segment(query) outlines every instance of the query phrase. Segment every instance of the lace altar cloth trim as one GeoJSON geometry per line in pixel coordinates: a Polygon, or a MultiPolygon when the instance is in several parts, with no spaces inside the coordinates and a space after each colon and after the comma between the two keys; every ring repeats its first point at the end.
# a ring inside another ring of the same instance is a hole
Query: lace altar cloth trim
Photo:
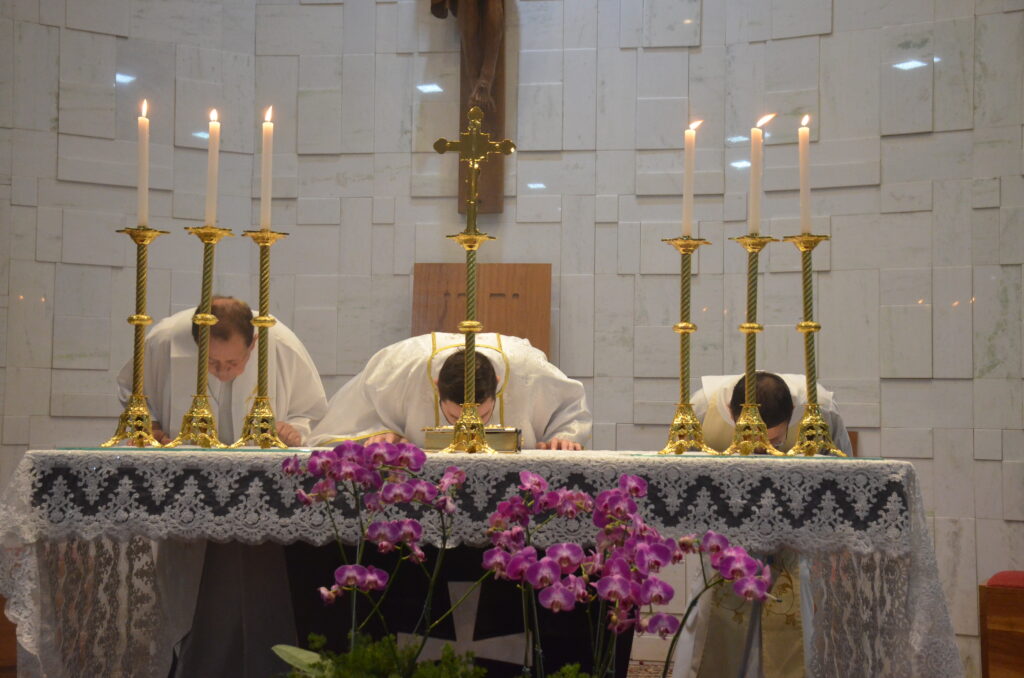
{"type": "MultiPolygon", "coordinates": [[[[39,661],[23,675],[120,675],[122,667],[135,666],[140,675],[165,676],[174,639],[163,637],[162,604],[153,574],[157,543],[167,539],[326,544],[334,532],[321,507],[302,507],[294,497],[300,481],[280,473],[280,462],[291,453],[260,451],[118,451],[29,451],[0,502],[0,593],[8,598],[7,616],[19,624],[19,641],[39,661]],[[92,580],[95,591],[68,598],[64,593],[92,580]],[[79,637],[70,630],[109,629],[79,637]],[[102,566],[103,576],[88,570],[102,566]]],[[[530,452],[519,455],[431,455],[424,472],[436,480],[448,465],[460,465],[468,474],[449,544],[486,544],[486,519],[500,501],[516,491],[519,470],[527,468],[544,476],[554,487],[565,485],[593,493],[612,487],[623,472],[647,478],[650,492],[642,504],[649,523],[670,535],[714,529],[752,550],[769,553],[785,546],[833,566],[827,580],[837,572],[834,557],[881,558],[900,583],[887,588],[912,594],[899,608],[875,601],[887,623],[872,626],[873,647],[844,636],[865,633],[863,618],[849,618],[870,582],[857,580],[849,590],[822,589],[812,662],[816,675],[958,676],[960,664],[929,538],[913,466],[904,462],[859,460],[680,457],[628,452],[530,452]],[[877,663],[881,649],[888,664],[877,663]]],[[[538,537],[538,544],[593,540],[594,526],[584,520],[556,521],[538,537]]],[[[339,532],[348,541],[358,532],[351,508],[340,503],[339,532]]],[[[438,531],[428,515],[424,520],[424,541],[439,545],[438,531]]],[[[401,514],[421,518],[413,508],[401,514]]]]}

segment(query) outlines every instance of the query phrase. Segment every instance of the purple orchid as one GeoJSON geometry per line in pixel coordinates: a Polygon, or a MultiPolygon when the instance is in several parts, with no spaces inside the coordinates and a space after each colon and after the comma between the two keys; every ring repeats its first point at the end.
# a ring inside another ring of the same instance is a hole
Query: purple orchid
{"type": "Polygon", "coordinates": [[[519,488],[525,491],[531,492],[535,497],[547,491],[548,487],[548,482],[540,475],[527,470],[523,470],[519,472],[520,482],[519,488]]]}
{"type": "Polygon", "coordinates": [[[282,472],[288,475],[296,475],[302,472],[301,464],[298,455],[294,455],[287,458],[282,461],[282,472]]]}
{"type": "Polygon", "coordinates": [[[538,560],[536,550],[533,546],[523,548],[512,556],[506,568],[507,577],[511,580],[516,581],[520,581],[523,577],[527,568],[538,560]]]}
{"type": "Polygon", "coordinates": [[[546,550],[546,555],[556,561],[561,569],[562,574],[568,574],[576,570],[584,558],[584,552],[581,546],[572,542],[554,544],[546,550]]]}
{"type": "Polygon", "coordinates": [[[642,604],[664,605],[670,602],[674,596],[674,589],[668,583],[652,576],[645,579],[641,585],[641,590],[639,600],[642,604]]]}
{"type": "Polygon", "coordinates": [[[573,610],[577,601],[574,591],[560,583],[554,583],[554,584],[540,591],[538,595],[538,601],[541,606],[554,612],[569,611],[573,610]]]}
{"type": "Polygon", "coordinates": [[[676,633],[680,626],[680,622],[674,615],[665,613],[656,613],[647,620],[645,632],[656,634],[663,639],[676,633]]]}
{"type": "Polygon", "coordinates": [[[761,577],[746,576],[736,580],[733,584],[733,591],[739,596],[748,600],[766,600],[769,582],[761,577]]]}
{"type": "Polygon", "coordinates": [[[395,465],[406,468],[413,472],[417,472],[421,470],[426,461],[426,454],[417,446],[407,443],[398,444],[398,451],[395,461],[395,465]]]}
{"type": "Polygon", "coordinates": [[[701,547],[703,551],[713,554],[717,553],[729,547],[729,541],[725,536],[708,529],[701,542],[701,547]]]}
{"type": "Polygon", "coordinates": [[[386,504],[396,504],[410,501],[413,494],[413,489],[410,482],[402,482],[400,483],[389,483],[384,485],[380,494],[382,502],[386,504]]]}
{"type": "Polygon", "coordinates": [[[546,588],[559,581],[561,574],[561,569],[557,561],[550,557],[546,556],[531,564],[526,570],[525,575],[526,581],[536,589],[546,588]]]}
{"type": "Polygon", "coordinates": [[[364,582],[364,586],[362,590],[366,591],[375,590],[382,590],[386,587],[389,577],[388,573],[382,570],[372,566],[367,566],[366,571],[366,576],[364,582]]]}
{"type": "Polygon", "coordinates": [[[497,579],[501,579],[506,578],[506,573],[508,565],[511,559],[511,555],[506,551],[500,548],[493,548],[484,552],[483,556],[482,565],[484,569],[492,571],[497,579]]]}
{"type": "Polygon", "coordinates": [[[647,482],[642,478],[638,476],[625,474],[619,477],[619,488],[632,497],[641,497],[646,496],[648,488],[647,482]]]}
{"type": "Polygon", "coordinates": [[[614,601],[626,601],[630,600],[632,593],[629,579],[620,575],[609,575],[607,574],[598,580],[594,586],[599,597],[605,600],[614,601]]]}
{"type": "Polygon", "coordinates": [[[343,588],[361,588],[365,585],[367,574],[367,569],[361,565],[343,565],[336,569],[334,575],[337,585],[343,588]]]}
{"type": "Polygon", "coordinates": [[[465,472],[458,467],[454,466],[450,466],[446,468],[438,487],[442,493],[446,493],[450,491],[448,490],[461,488],[465,483],[467,478],[465,472]]]}

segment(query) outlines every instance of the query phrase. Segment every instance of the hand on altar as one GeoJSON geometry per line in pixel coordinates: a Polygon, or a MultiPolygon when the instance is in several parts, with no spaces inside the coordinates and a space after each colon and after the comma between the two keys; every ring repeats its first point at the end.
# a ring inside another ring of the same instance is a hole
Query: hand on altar
{"type": "Polygon", "coordinates": [[[578,451],[583,449],[581,444],[575,442],[564,438],[558,438],[556,437],[547,442],[538,442],[537,449],[550,450],[578,451]]]}
{"type": "Polygon", "coordinates": [[[165,432],[163,430],[159,422],[155,421],[152,421],[152,436],[162,445],[164,445],[171,441],[171,437],[165,432]]]}
{"type": "Polygon", "coordinates": [[[278,436],[284,444],[290,447],[296,447],[300,445],[302,441],[302,437],[296,429],[286,422],[279,421],[275,423],[278,436]]]}
{"type": "Polygon", "coordinates": [[[368,445],[379,442],[396,444],[408,442],[407,439],[393,432],[387,432],[368,437],[364,442],[364,445],[368,445]]]}

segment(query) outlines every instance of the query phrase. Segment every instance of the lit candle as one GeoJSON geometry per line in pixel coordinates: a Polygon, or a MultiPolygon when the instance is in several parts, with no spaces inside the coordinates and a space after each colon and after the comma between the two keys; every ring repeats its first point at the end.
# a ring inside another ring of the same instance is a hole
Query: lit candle
{"type": "Polygon", "coordinates": [[[217,192],[219,161],[220,124],[216,109],[212,109],[210,114],[209,131],[208,160],[207,189],[204,225],[216,226],[217,201],[217,192]]]}
{"type": "Polygon", "coordinates": [[[811,234],[811,229],[810,189],[809,172],[809,129],[808,124],[810,119],[810,115],[804,115],[798,133],[799,171],[799,188],[800,210],[801,234],[811,234]]]}
{"type": "Polygon", "coordinates": [[[693,206],[694,194],[695,148],[696,130],[703,121],[694,121],[684,133],[684,162],[683,207],[683,218],[682,231],[683,237],[692,237],[693,206]]]}
{"type": "Polygon", "coordinates": [[[261,196],[260,211],[260,227],[265,230],[269,230],[271,223],[272,189],[273,127],[272,118],[272,105],[266,111],[262,131],[261,196]]]}
{"type": "Polygon", "coordinates": [[[751,235],[758,235],[760,231],[761,213],[761,188],[763,157],[763,134],[762,127],[775,117],[774,113],[762,117],[751,131],[750,186],[748,201],[748,220],[751,235]]]}
{"type": "Polygon", "coordinates": [[[149,158],[149,120],[147,116],[148,106],[148,101],[144,99],[141,106],[141,114],[138,118],[138,176],[137,185],[138,189],[137,208],[137,225],[141,227],[148,226],[149,158]]]}

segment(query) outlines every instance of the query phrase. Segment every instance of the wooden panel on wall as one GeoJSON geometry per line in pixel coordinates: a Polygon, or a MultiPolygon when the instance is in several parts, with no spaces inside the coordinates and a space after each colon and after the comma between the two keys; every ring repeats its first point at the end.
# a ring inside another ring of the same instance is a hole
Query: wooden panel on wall
{"type": "MultiPolygon", "coordinates": [[[[485,332],[497,332],[529,339],[532,345],[548,354],[550,346],[551,314],[551,264],[479,264],[478,269],[478,319],[483,325],[485,332]]],[[[414,336],[434,331],[457,332],[459,322],[465,319],[465,264],[416,263],[414,269],[413,310],[412,327],[414,336]]]]}

